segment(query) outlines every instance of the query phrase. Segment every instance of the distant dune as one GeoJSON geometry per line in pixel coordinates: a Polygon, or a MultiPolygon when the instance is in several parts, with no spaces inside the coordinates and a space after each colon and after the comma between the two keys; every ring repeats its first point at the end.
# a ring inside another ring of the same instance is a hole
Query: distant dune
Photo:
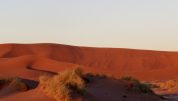
{"type": "Polygon", "coordinates": [[[116,78],[125,75],[130,75],[143,80],[155,80],[178,79],[178,52],[155,51],[145,50],[126,49],[118,48],[101,48],[81,47],[65,45],[57,44],[0,44],[0,67],[1,65],[0,75],[14,75],[27,76],[31,76],[31,78],[36,77],[33,75],[38,75],[37,71],[28,69],[25,67],[32,66],[33,68],[45,70],[53,72],[60,71],[66,68],[71,68],[77,65],[81,65],[84,69],[93,71],[98,72],[107,73],[116,77],[116,78]]]}
{"type": "MultiPolygon", "coordinates": [[[[15,77],[21,78],[23,80],[21,82],[26,84],[31,88],[27,91],[23,92],[17,90],[18,83],[13,86],[2,86],[1,83],[4,81],[0,81],[0,97],[0,101],[54,101],[54,99],[48,97],[43,93],[39,89],[38,84],[38,80],[40,75],[53,75],[64,70],[73,68],[79,66],[86,72],[89,72],[103,74],[116,78],[120,78],[122,76],[131,76],[135,77],[140,80],[144,81],[169,80],[173,80],[178,79],[178,52],[157,51],[145,50],[128,49],[116,48],[101,48],[83,47],[73,46],[58,44],[0,44],[0,78],[15,77]]],[[[162,101],[158,96],[154,95],[147,95],[139,93],[129,92],[126,89],[123,82],[119,80],[111,79],[100,79],[94,78],[94,83],[89,84],[86,88],[88,92],[84,98],[88,101],[116,101],[120,100],[125,101],[139,101],[144,99],[144,101],[162,101]]],[[[80,98],[73,101],[84,101],[80,98]]]]}

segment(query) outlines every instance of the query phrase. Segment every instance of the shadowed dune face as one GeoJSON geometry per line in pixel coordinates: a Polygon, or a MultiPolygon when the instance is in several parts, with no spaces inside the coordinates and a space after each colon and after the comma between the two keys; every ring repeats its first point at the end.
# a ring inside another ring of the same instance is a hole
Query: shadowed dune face
{"type": "Polygon", "coordinates": [[[1,68],[0,73],[5,74],[11,74],[15,71],[8,71],[13,68],[13,70],[18,70],[19,72],[13,74],[21,75],[31,75],[31,78],[36,77],[33,75],[38,75],[37,71],[27,68],[30,64],[34,68],[41,70],[44,70],[54,72],[58,72],[63,69],[72,67],[76,65],[83,65],[84,69],[96,72],[100,72],[107,73],[113,75],[117,78],[123,75],[131,75],[139,79],[146,80],[152,80],[159,79],[157,80],[168,79],[178,79],[178,61],[177,63],[178,56],[178,52],[169,52],[153,51],[139,50],[108,48],[99,48],[79,47],[71,46],[56,44],[0,44],[0,64],[1,68]]]}

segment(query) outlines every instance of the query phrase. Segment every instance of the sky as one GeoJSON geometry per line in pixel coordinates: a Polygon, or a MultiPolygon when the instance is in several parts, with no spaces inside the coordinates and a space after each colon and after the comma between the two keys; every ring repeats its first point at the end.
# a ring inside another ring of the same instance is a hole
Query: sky
{"type": "Polygon", "coordinates": [[[82,46],[101,47],[128,48],[140,49],[159,50],[178,51],[178,0],[0,0],[0,43],[54,43],[74,45],[82,46]]]}

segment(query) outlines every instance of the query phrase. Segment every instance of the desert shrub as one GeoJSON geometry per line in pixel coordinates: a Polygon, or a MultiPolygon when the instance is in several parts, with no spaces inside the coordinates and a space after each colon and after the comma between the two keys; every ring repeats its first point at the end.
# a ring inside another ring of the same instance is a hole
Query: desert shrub
{"type": "Polygon", "coordinates": [[[130,82],[134,84],[139,84],[140,83],[139,80],[136,79],[131,76],[124,76],[120,78],[122,79],[120,80],[124,80],[130,82]]]}
{"type": "Polygon", "coordinates": [[[13,78],[9,85],[10,86],[14,86],[19,90],[24,91],[28,90],[28,89],[27,85],[23,82],[22,83],[22,79],[18,78],[13,78]]]}
{"type": "Polygon", "coordinates": [[[110,77],[106,75],[107,74],[101,73],[93,73],[89,72],[84,75],[87,77],[92,77],[105,78],[110,77]]]}
{"type": "Polygon", "coordinates": [[[142,83],[138,80],[130,76],[125,76],[121,77],[121,80],[127,81],[128,85],[126,86],[128,86],[128,90],[137,91],[139,91],[145,93],[151,93],[152,92],[151,87],[148,83],[142,83]]]}
{"type": "Polygon", "coordinates": [[[51,79],[51,77],[47,75],[43,75],[39,77],[39,80],[40,84],[44,84],[48,82],[49,79],[51,79]]]}
{"type": "Polygon", "coordinates": [[[172,88],[176,86],[176,82],[174,80],[170,80],[166,82],[168,88],[172,88]]]}
{"type": "Polygon", "coordinates": [[[80,94],[83,94],[85,90],[85,83],[83,79],[83,73],[81,69],[80,68],[76,68],[72,70],[67,70],[60,73],[59,74],[52,77],[46,76],[42,76],[38,79],[40,79],[40,84],[44,92],[48,94],[47,95],[54,98],[58,101],[71,101],[71,94],[72,92],[76,92],[80,94]]]}
{"type": "Polygon", "coordinates": [[[17,90],[24,91],[28,90],[28,86],[22,81],[23,80],[17,77],[13,77],[11,78],[1,78],[0,83],[2,85],[7,85],[12,87],[12,86],[16,88],[17,90]]]}
{"type": "Polygon", "coordinates": [[[161,82],[160,82],[157,84],[160,88],[165,89],[171,89],[176,87],[177,86],[177,82],[173,80],[167,80],[169,81],[161,82]]]}
{"type": "Polygon", "coordinates": [[[144,93],[148,93],[152,92],[150,85],[149,85],[145,83],[141,83],[137,85],[139,87],[140,91],[144,93]]]}
{"type": "Polygon", "coordinates": [[[49,96],[52,97],[58,101],[70,101],[70,90],[58,80],[57,80],[52,77],[51,78],[47,76],[40,76],[40,77],[39,79],[42,90],[49,96]]]}

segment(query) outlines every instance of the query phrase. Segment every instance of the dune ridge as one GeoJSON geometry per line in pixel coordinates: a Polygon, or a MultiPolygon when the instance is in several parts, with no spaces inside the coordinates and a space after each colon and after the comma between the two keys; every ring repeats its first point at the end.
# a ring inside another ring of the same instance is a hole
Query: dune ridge
{"type": "MultiPolygon", "coordinates": [[[[82,65],[85,69],[97,72],[106,72],[113,75],[117,78],[123,75],[131,75],[138,78],[143,80],[168,79],[177,79],[178,77],[176,74],[178,74],[178,61],[177,63],[178,56],[178,52],[157,51],[143,50],[128,49],[116,48],[101,48],[83,47],[71,46],[67,45],[55,44],[0,44],[0,64],[1,68],[0,72],[4,74],[13,74],[12,71],[6,70],[9,69],[14,68],[20,71],[26,71],[22,74],[29,74],[31,70],[27,68],[30,64],[33,68],[45,69],[52,72],[54,71],[59,71],[65,68],[69,68],[76,65],[82,65]]],[[[32,72],[32,76],[33,74],[36,72],[32,72]]]]}

